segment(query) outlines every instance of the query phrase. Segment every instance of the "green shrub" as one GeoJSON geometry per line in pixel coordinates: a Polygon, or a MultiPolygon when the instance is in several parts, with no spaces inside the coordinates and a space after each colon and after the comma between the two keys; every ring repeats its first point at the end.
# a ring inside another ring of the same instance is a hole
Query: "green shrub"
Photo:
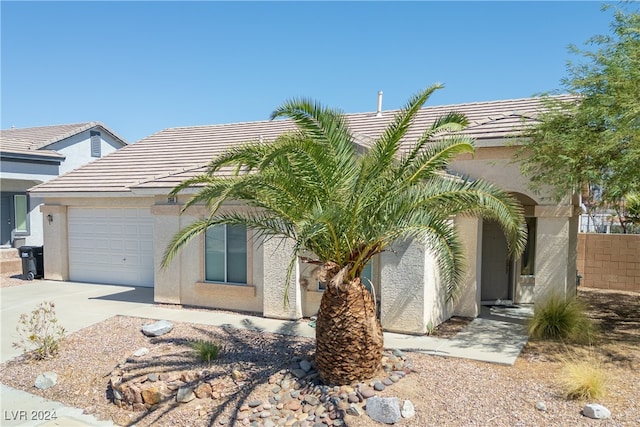
{"type": "Polygon", "coordinates": [[[606,392],[606,376],[601,361],[596,357],[592,355],[587,357],[569,359],[564,361],[560,381],[565,398],[569,399],[592,400],[603,396],[606,392]]]}
{"type": "Polygon", "coordinates": [[[218,360],[221,350],[221,346],[214,342],[202,340],[198,340],[191,343],[191,346],[195,351],[199,359],[203,362],[210,363],[214,360],[218,360]]]}
{"type": "Polygon", "coordinates": [[[21,340],[13,343],[13,347],[22,350],[24,354],[31,358],[39,360],[50,358],[58,354],[60,341],[64,335],[65,329],[59,324],[55,314],[55,304],[52,302],[42,302],[33,310],[30,317],[26,314],[21,314],[16,330],[21,340]]]}
{"type": "Polygon", "coordinates": [[[533,317],[528,323],[528,328],[530,336],[534,339],[547,339],[567,341],[577,343],[589,343],[593,339],[594,329],[593,324],[586,314],[586,307],[575,298],[566,298],[556,295],[554,295],[541,304],[536,304],[533,317]]]}

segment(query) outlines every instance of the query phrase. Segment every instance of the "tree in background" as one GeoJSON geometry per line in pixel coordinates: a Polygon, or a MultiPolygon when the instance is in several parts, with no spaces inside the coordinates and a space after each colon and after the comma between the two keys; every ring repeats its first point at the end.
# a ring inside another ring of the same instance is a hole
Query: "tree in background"
{"type": "Polygon", "coordinates": [[[473,215],[494,219],[501,224],[513,253],[517,256],[523,249],[526,238],[522,206],[507,193],[481,180],[468,180],[445,174],[446,166],[456,155],[473,151],[472,140],[456,133],[468,123],[463,115],[453,112],[438,119],[410,147],[400,146],[419,110],[439,85],[435,85],[412,97],[365,153],[359,153],[345,115],[307,99],[287,101],[272,114],[272,118],[289,118],[297,125],[298,131],[281,135],[272,143],[250,143],[230,150],[213,159],[206,174],[184,182],[174,189],[173,195],[193,186],[198,191],[184,207],[205,202],[210,208],[210,215],[180,231],[167,248],[163,262],[165,267],[180,249],[194,237],[217,225],[226,224],[246,226],[265,239],[283,237],[293,242],[295,256],[289,265],[289,276],[298,260],[319,266],[321,281],[327,283],[321,302],[316,325],[316,361],[321,379],[328,384],[342,384],[370,379],[380,372],[383,344],[383,336],[374,298],[359,278],[368,262],[400,239],[417,239],[435,253],[448,301],[455,297],[464,275],[463,249],[452,219],[456,215],[473,215]],[[253,208],[225,213],[217,212],[224,201],[240,201],[253,208]]]}
{"type": "Polygon", "coordinates": [[[616,10],[611,26],[612,34],[595,36],[588,40],[587,44],[596,48],[592,50],[582,50],[570,45],[570,51],[583,57],[584,61],[568,63],[568,77],[562,80],[562,85],[573,97],[556,97],[550,96],[545,99],[547,110],[541,114],[539,123],[526,131],[524,143],[519,152],[519,157],[522,161],[522,171],[531,178],[535,190],[550,186],[558,199],[572,193],[587,189],[593,191],[583,191],[585,205],[592,208],[607,208],[615,210],[624,229],[627,222],[622,209],[627,194],[640,193],[640,13],[616,10]]]}

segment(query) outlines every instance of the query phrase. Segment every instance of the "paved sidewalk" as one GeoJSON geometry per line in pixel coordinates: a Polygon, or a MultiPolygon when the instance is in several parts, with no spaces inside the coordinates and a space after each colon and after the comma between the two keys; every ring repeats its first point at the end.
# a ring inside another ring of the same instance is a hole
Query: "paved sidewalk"
{"type": "MultiPolygon", "coordinates": [[[[59,322],[71,333],[116,315],[126,315],[152,319],[163,319],[178,322],[187,322],[218,326],[225,325],[274,333],[314,337],[316,331],[305,322],[286,321],[245,315],[171,308],[153,304],[153,288],[90,284],[37,280],[27,284],[0,289],[1,305],[1,346],[0,363],[20,355],[20,351],[12,348],[12,343],[16,338],[15,330],[20,314],[29,313],[42,301],[54,301],[59,322]]],[[[471,359],[503,364],[513,364],[527,341],[526,330],[522,324],[505,321],[477,318],[452,339],[385,333],[385,347],[424,352],[430,354],[471,359]]],[[[81,410],[64,406],[2,385],[0,406],[2,410],[1,426],[44,426],[109,425],[82,414],[81,410]],[[46,411],[56,407],[57,420],[38,420],[38,411],[46,411]]]]}

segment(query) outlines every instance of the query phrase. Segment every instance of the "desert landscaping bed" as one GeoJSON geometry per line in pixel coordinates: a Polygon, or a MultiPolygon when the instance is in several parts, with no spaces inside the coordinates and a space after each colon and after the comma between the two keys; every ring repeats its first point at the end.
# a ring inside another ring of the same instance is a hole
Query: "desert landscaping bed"
{"type": "MultiPolygon", "coordinates": [[[[141,333],[142,325],[151,322],[147,319],[117,316],[70,335],[63,340],[60,354],[55,359],[28,363],[18,358],[0,366],[0,382],[84,410],[102,419],[110,419],[121,425],[205,426],[210,425],[245,425],[241,413],[252,410],[250,404],[263,411],[281,402],[273,402],[274,388],[279,387],[294,362],[313,358],[313,340],[302,338],[176,322],[172,331],[160,337],[148,337],[141,333]],[[151,374],[170,379],[190,372],[219,379],[211,394],[182,403],[169,400],[148,410],[137,411],[116,406],[110,381],[119,374],[142,377],[151,374]],[[220,359],[211,365],[198,362],[188,343],[197,339],[213,340],[224,346],[220,359]],[[34,387],[35,377],[46,371],[55,371],[58,376],[57,385],[42,391],[34,387]],[[150,351],[139,358],[132,355],[143,347],[150,351]]],[[[406,352],[408,374],[375,394],[381,397],[397,397],[400,402],[410,400],[415,407],[415,416],[401,419],[396,425],[413,426],[443,425],[448,426],[564,426],[569,425],[640,426],[640,294],[584,289],[578,294],[590,307],[590,315],[602,330],[601,337],[594,346],[567,346],[557,343],[533,342],[528,344],[514,366],[506,366],[406,352]],[[558,381],[563,359],[596,353],[607,371],[608,387],[606,396],[596,401],[611,410],[612,418],[595,422],[580,414],[586,401],[568,401],[562,397],[558,381]],[[546,408],[545,412],[535,408],[541,402],[546,408]]],[[[358,416],[343,412],[335,424],[359,427],[377,424],[365,415],[358,416]]],[[[455,320],[440,329],[443,337],[455,330],[465,321],[455,320]]]]}

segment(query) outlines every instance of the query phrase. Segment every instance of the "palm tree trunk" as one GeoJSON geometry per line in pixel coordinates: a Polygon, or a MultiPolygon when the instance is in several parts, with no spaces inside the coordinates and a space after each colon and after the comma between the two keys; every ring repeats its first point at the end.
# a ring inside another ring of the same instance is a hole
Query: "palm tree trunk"
{"type": "Polygon", "coordinates": [[[381,325],[376,313],[375,303],[371,294],[364,286],[359,277],[339,286],[329,284],[322,297],[316,325],[316,353],[315,358],[320,376],[324,383],[334,385],[349,384],[370,379],[377,375],[381,369],[381,362],[383,346],[383,335],[381,325]]]}

